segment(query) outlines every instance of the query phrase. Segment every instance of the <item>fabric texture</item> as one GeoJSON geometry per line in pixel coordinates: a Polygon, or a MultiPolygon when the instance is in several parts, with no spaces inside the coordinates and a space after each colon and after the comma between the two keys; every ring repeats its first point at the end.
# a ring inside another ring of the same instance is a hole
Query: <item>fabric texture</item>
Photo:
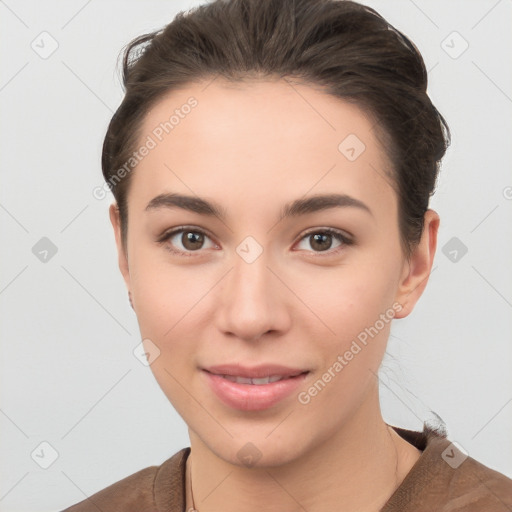
{"type": "MultiPolygon", "coordinates": [[[[512,512],[512,479],[467,456],[442,433],[425,424],[422,432],[413,431],[390,425],[401,437],[421,450],[422,454],[380,512],[512,512]]],[[[160,465],[145,468],[109,486],[86,499],[61,512],[185,512],[186,480],[186,461],[191,449],[186,446],[160,465]]]]}

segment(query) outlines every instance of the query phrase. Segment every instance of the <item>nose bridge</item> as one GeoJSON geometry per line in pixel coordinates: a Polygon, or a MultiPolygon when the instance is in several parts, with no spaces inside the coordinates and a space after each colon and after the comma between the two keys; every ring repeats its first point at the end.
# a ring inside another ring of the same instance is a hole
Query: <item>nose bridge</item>
{"type": "Polygon", "coordinates": [[[278,288],[279,283],[267,266],[271,266],[266,252],[262,251],[255,259],[246,257],[254,249],[249,242],[249,250],[243,251],[248,248],[242,243],[237,249],[237,254],[234,255],[232,271],[226,276],[227,281],[222,289],[222,295],[219,307],[218,316],[220,323],[219,327],[226,333],[230,333],[240,338],[251,340],[256,339],[270,330],[278,330],[284,327],[283,321],[284,305],[280,303],[281,292],[278,288]]]}

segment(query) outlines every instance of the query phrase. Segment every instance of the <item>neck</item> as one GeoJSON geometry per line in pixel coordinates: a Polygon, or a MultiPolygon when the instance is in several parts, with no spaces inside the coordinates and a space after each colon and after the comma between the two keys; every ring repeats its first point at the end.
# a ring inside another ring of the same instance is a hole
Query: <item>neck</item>
{"type": "Polygon", "coordinates": [[[263,508],[269,512],[289,512],[303,509],[309,512],[321,512],[327,508],[341,512],[357,510],[363,512],[377,511],[382,508],[422,453],[404,440],[382,420],[377,393],[374,399],[367,401],[353,418],[339,429],[336,434],[294,460],[281,466],[249,468],[232,464],[214,454],[194,432],[190,431],[191,451],[187,464],[190,464],[194,504],[198,512],[257,512],[263,508]]]}

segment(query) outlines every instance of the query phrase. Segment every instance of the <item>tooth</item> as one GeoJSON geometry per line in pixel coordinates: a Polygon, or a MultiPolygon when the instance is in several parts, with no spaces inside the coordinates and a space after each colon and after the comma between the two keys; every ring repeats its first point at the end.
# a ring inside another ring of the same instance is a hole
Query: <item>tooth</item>
{"type": "Polygon", "coordinates": [[[240,377],[236,377],[236,382],[242,384],[251,384],[251,379],[249,378],[240,377]]]}
{"type": "Polygon", "coordinates": [[[255,378],[251,379],[252,383],[253,384],[257,385],[268,384],[269,382],[269,377],[265,377],[263,378],[255,378]]]}
{"type": "Polygon", "coordinates": [[[275,382],[283,379],[284,377],[278,375],[260,378],[247,378],[239,376],[226,375],[222,375],[222,377],[232,382],[243,384],[262,385],[275,382]]]}

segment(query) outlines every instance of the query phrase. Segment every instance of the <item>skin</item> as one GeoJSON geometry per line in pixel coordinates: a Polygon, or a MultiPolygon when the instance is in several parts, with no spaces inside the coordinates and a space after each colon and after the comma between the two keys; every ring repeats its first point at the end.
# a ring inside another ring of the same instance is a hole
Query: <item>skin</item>
{"type": "Polygon", "coordinates": [[[262,79],[233,84],[218,79],[211,83],[196,83],[169,94],[148,113],[143,124],[141,140],[193,95],[199,104],[136,166],[129,191],[127,252],[123,250],[117,206],[111,204],[110,215],[116,239],[121,273],[131,294],[143,339],[150,339],[161,352],[150,366],[160,386],[188,426],[192,451],[190,457],[195,506],[202,512],[219,511],[268,511],[319,510],[360,511],[379,510],[422,454],[385,424],[380,411],[377,373],[385,351],[391,322],[387,324],[306,406],[298,402],[296,392],[269,410],[242,412],[226,406],[211,392],[199,367],[239,362],[248,366],[269,362],[311,370],[299,391],[308,390],[365,329],[396,303],[402,308],[394,318],[409,316],[427,283],[436,249],[439,216],[428,209],[421,241],[408,260],[402,252],[399,239],[397,197],[386,176],[391,166],[373,128],[375,124],[357,107],[330,96],[311,86],[262,79]],[[277,221],[283,204],[302,197],[334,192],[347,194],[365,203],[372,213],[353,207],[333,208],[277,221]],[[144,210],[150,200],[164,191],[196,195],[222,205],[227,214],[225,221],[176,208],[144,210]],[[202,246],[183,245],[181,233],[161,245],[156,241],[163,232],[184,225],[209,232],[202,246]],[[330,226],[352,236],[354,243],[348,246],[332,237],[321,251],[310,236],[330,226]],[[348,134],[355,134],[367,147],[352,163],[337,148],[348,134]],[[249,235],[263,248],[263,253],[250,265],[236,253],[236,247],[249,235]],[[236,455],[250,441],[262,454],[254,467],[246,467],[236,455]],[[193,256],[170,253],[170,246],[193,256]]]}

